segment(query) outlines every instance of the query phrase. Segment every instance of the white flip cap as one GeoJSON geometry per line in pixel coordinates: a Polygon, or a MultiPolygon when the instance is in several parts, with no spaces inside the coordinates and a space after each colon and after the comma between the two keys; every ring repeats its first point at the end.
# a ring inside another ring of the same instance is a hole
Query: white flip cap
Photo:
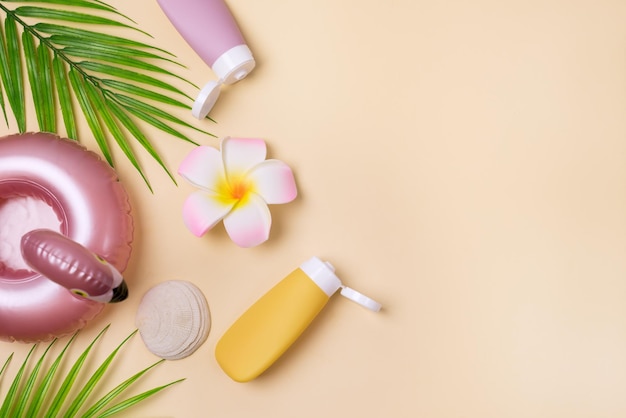
{"type": "Polygon", "coordinates": [[[210,81],[200,91],[192,107],[192,115],[196,118],[201,120],[205,118],[214,106],[220,94],[221,81],[210,81]]]}
{"type": "Polygon", "coordinates": [[[381,304],[362,294],[354,290],[343,285],[341,281],[335,274],[335,268],[331,263],[323,261],[316,257],[313,257],[300,265],[300,269],[330,297],[341,287],[341,295],[371,310],[376,312],[381,309],[381,304]]]}
{"type": "Polygon", "coordinates": [[[372,311],[377,312],[381,310],[381,304],[366,296],[346,286],[342,286],[341,295],[363,306],[372,311]]]}
{"type": "Polygon", "coordinates": [[[192,108],[192,115],[198,119],[204,119],[209,113],[215,104],[220,94],[221,84],[232,84],[246,77],[252,70],[255,66],[255,61],[248,46],[244,44],[233,47],[221,55],[213,64],[211,68],[218,77],[219,81],[210,81],[202,88],[197,97],[192,108]]]}

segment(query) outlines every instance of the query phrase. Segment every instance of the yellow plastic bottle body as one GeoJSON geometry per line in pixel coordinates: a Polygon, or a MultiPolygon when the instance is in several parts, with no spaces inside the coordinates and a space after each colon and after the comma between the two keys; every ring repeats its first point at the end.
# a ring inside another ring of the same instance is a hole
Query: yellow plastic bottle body
{"type": "Polygon", "coordinates": [[[328,302],[329,296],[299,268],[291,273],[263,296],[254,304],[231,326],[217,343],[215,354],[219,364],[226,374],[237,382],[247,382],[257,377],[276,361],[292,344],[296,340],[328,302]]]}

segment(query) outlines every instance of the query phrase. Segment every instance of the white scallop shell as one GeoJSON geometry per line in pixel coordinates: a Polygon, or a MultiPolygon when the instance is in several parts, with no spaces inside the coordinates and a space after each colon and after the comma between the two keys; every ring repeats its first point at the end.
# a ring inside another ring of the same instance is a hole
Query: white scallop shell
{"type": "Polygon", "coordinates": [[[137,311],[135,323],[148,350],[159,357],[170,360],[182,359],[190,355],[198,349],[208,337],[211,322],[208,304],[201,290],[191,283],[186,281],[173,280],[160,283],[149,290],[144,294],[137,311]]]}

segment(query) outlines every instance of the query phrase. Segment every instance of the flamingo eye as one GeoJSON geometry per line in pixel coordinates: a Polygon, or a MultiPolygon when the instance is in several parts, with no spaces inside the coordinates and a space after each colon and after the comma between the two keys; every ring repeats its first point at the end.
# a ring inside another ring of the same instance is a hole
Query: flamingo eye
{"type": "Polygon", "coordinates": [[[78,289],[71,289],[71,292],[76,295],[83,297],[89,297],[89,294],[86,292],[82,290],[78,289]]]}

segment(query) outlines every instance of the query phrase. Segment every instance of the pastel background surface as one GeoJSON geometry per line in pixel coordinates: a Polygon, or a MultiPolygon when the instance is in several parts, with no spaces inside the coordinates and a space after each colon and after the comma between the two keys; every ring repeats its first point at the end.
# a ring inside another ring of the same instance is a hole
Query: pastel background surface
{"type": "MultiPolygon", "coordinates": [[[[182,376],[188,380],[124,414],[128,417],[497,417],[626,417],[626,127],[626,3],[621,0],[329,1],[228,1],[259,64],[250,77],[224,92],[212,114],[219,124],[199,123],[218,136],[262,137],[267,141],[270,156],[287,162],[294,170],[300,193],[296,202],[271,208],[274,220],[270,241],[252,250],[235,247],[221,226],[199,240],[183,227],[179,209],[192,188],[181,180],[177,188],[145,154],[141,160],[156,191],[151,195],[131,166],[117,153],[118,171],[131,196],[136,224],[135,252],[126,275],[132,292],[126,303],[109,308],[83,332],[82,345],[108,322],[113,325],[96,353],[102,357],[134,328],[134,315],[143,293],[161,280],[188,279],[201,287],[210,304],[214,324],[207,342],[190,358],[164,364],[139,385],[143,390],[182,376]],[[314,254],[333,262],[345,283],[379,300],[385,309],[377,315],[336,296],[296,345],[269,372],[250,384],[236,384],[223,374],[212,357],[216,341],[241,312],[298,264],[314,254]]],[[[182,73],[199,86],[215,76],[173,29],[154,0],[108,0],[155,37],[154,43],[175,53],[189,69],[182,73]]],[[[120,380],[155,360],[137,336],[124,350],[110,381],[120,380]]],[[[146,128],[173,171],[192,147],[146,128]]],[[[1,343],[0,359],[15,351],[21,361],[29,346],[1,343]]],[[[218,145],[217,139],[193,135],[201,144],[218,145]]],[[[0,128],[0,134],[14,133],[15,124],[0,128]]],[[[84,129],[84,144],[97,149],[84,129]]],[[[37,129],[33,112],[28,126],[37,129]]]]}

